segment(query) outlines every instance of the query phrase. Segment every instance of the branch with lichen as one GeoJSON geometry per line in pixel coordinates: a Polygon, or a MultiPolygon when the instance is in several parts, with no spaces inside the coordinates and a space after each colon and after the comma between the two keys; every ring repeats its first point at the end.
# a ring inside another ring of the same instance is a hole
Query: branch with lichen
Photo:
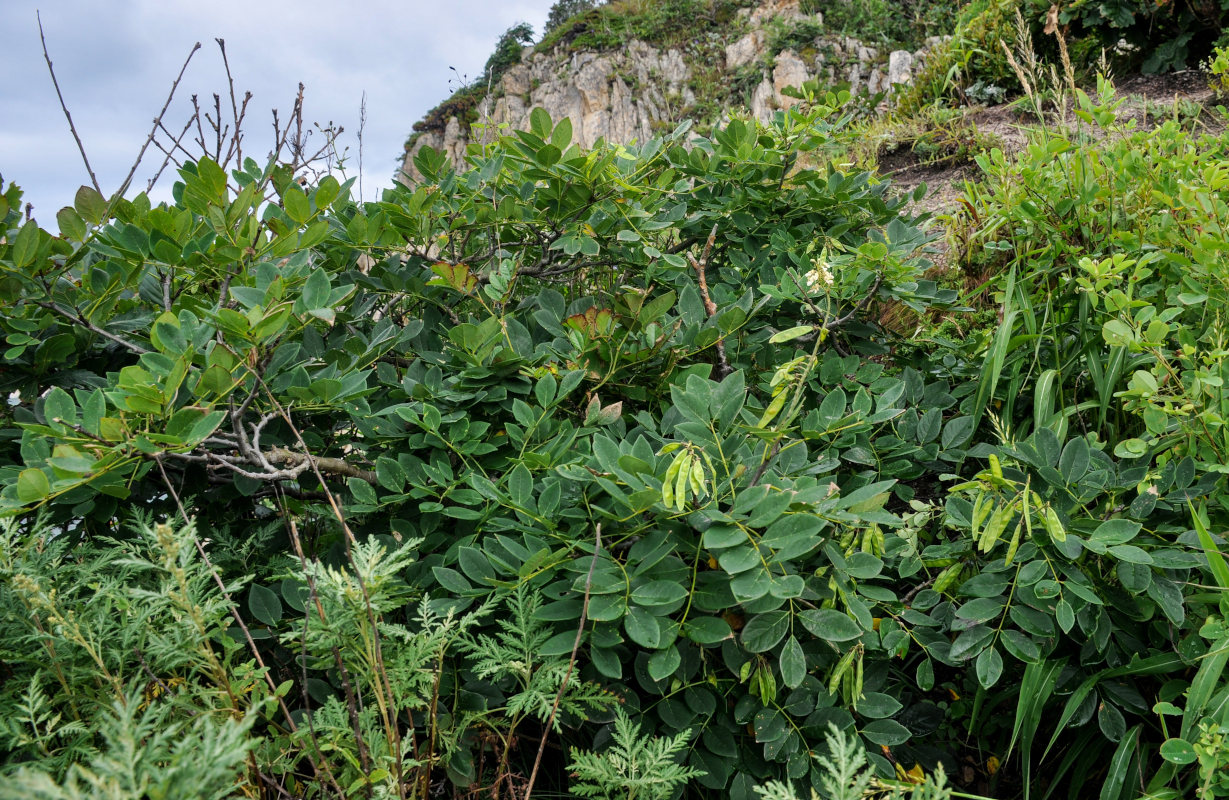
{"type": "MultiPolygon", "coordinates": [[[[717,235],[718,226],[715,222],[711,230],[699,261],[689,251],[686,255],[696,273],[699,290],[707,314],[710,319],[717,315],[717,307],[711,299],[708,286],[706,272],[710,255],[717,235]]],[[[724,345],[724,337],[719,337],[716,342],[716,349],[718,360],[717,368],[719,377],[724,378],[731,374],[733,370],[728,361],[724,345]]]]}

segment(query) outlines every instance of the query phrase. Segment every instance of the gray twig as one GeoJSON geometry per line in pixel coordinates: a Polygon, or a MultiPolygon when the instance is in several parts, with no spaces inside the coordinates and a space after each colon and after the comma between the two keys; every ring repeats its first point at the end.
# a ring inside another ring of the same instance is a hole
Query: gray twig
{"type": "Polygon", "coordinates": [[[172,136],[170,131],[159,121],[159,128],[171,138],[172,143],[169,150],[155,139],[154,144],[165,154],[165,158],[157,171],[147,184],[146,193],[150,192],[169,163],[174,162],[177,167],[181,166],[180,162],[174,159],[174,153],[176,149],[183,151],[186,157],[191,158],[192,154],[182,146],[182,139],[186,135],[192,124],[194,117],[190,117],[178,137],[172,136]]]}
{"type": "Polygon", "coordinates": [[[853,320],[855,316],[866,308],[874,298],[884,279],[883,273],[876,274],[875,280],[865,296],[847,313],[839,318],[828,321],[824,325],[824,329],[828,330],[842,326],[853,320]]]}
{"type": "MultiPolygon", "coordinates": [[[[194,529],[192,538],[196,550],[212,576],[229,609],[233,619],[243,635],[249,649],[261,670],[268,688],[276,699],[287,726],[291,732],[297,732],[297,726],[283,698],[278,694],[271,673],[253,639],[249,629],[238,612],[238,606],[230,593],[200,540],[194,529]]],[[[186,525],[193,524],[163,465],[160,457],[154,457],[164,483],[186,525]]],[[[322,764],[326,775],[340,797],[344,794],[331,771],[327,759],[323,759],[318,763],[314,757],[309,757],[309,762],[319,777],[322,764]]]]}
{"type": "Polygon", "coordinates": [[[56,93],[69,126],[72,135],[77,145],[93,186],[98,193],[102,195],[102,189],[89,161],[82,142],[66,104],[59,86],[47,48],[40,14],[36,11],[43,52],[56,93]]]}
{"type": "Polygon", "coordinates": [[[601,549],[601,523],[596,524],[594,552],[586,579],[582,608],[576,635],[569,659],[568,667],[552,705],[551,711],[540,739],[537,754],[525,790],[523,800],[530,800],[531,794],[545,749],[549,733],[554,723],[558,709],[574,668],[579,647],[582,640],[590,601],[592,580],[601,549]]]}
{"type": "Polygon", "coordinates": [[[154,138],[162,122],[164,116],[174,96],[176,90],[194,54],[201,46],[200,42],[196,42],[187,57],[179,73],[173,83],[167,98],[162,108],[154,119],[149,135],[143,144],[131,168],[116,194],[122,196],[127,190],[136,171],[140,164],[149,145],[154,138]]]}
{"type": "MultiPolygon", "coordinates": [[[[702,299],[709,319],[717,316],[717,307],[711,299],[708,286],[706,272],[708,263],[718,230],[718,225],[714,223],[702,252],[701,258],[697,260],[689,251],[686,255],[697,275],[697,281],[702,299]]],[[[723,379],[732,373],[732,369],[728,361],[724,345],[724,337],[719,337],[716,342],[716,348],[718,359],[718,376],[723,379]]]]}
{"type": "Polygon", "coordinates": [[[53,302],[43,301],[36,301],[36,305],[53,312],[78,325],[85,327],[95,333],[139,355],[149,352],[146,348],[121,338],[94,324],[79,314],[75,314],[62,308],[53,302]]]}

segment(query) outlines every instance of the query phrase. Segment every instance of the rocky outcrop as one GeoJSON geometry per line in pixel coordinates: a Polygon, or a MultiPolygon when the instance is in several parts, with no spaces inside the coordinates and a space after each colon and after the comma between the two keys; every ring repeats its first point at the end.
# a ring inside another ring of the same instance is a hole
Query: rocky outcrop
{"type": "Polygon", "coordinates": [[[698,92],[723,93],[721,101],[729,100],[729,84],[758,66],[761,78],[751,91],[747,111],[761,121],[799,101],[783,92],[814,78],[827,85],[847,83],[852,91],[887,92],[895,83],[908,83],[926,52],[897,51],[887,55],[852,38],[823,35],[800,45],[769,53],[774,36],[790,26],[806,24],[805,30],[822,30],[822,15],[803,15],[798,0],[764,0],[758,7],[743,10],[722,46],[709,50],[721,64],[697,63],[685,50],[658,47],[633,39],[621,50],[609,52],[572,52],[562,46],[547,54],[527,48],[520,64],[510,68],[476,110],[479,123],[469,127],[454,116],[437,129],[420,132],[407,149],[399,179],[412,183],[420,177],[412,164],[417,151],[428,146],[444,152],[455,163],[462,163],[468,143],[492,136],[495,127],[505,123],[515,128],[528,128],[530,112],[541,107],[555,120],[567,117],[572,121],[574,141],[587,148],[601,139],[622,143],[646,139],[662,128],[671,128],[695,110],[698,92]],[[721,71],[714,81],[714,65],[721,71]]]}

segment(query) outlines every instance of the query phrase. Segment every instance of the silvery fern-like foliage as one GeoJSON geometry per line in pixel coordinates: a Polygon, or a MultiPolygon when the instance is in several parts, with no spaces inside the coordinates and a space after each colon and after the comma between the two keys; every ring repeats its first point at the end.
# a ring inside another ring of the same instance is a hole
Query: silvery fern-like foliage
{"type": "Polygon", "coordinates": [[[508,615],[495,620],[501,630],[494,635],[482,635],[470,640],[464,647],[473,658],[473,670],[478,677],[498,683],[509,682],[512,688],[507,700],[507,711],[514,719],[530,716],[542,721],[548,721],[558,696],[558,707],[553,726],[554,731],[560,731],[559,714],[583,715],[593,708],[613,704],[614,696],[596,685],[582,681],[572,674],[560,695],[560,689],[569,673],[569,661],[563,658],[542,657],[539,652],[552,634],[536,617],[540,602],[540,595],[521,584],[507,598],[508,615]]]}
{"type": "Polygon", "coordinates": [[[329,566],[317,561],[308,561],[306,574],[314,580],[318,596],[326,605],[326,617],[332,620],[339,614],[346,614],[350,619],[368,616],[368,608],[377,615],[402,607],[412,591],[401,578],[404,571],[414,560],[415,550],[421,540],[409,540],[391,551],[375,538],[353,543],[350,552],[350,563],[344,568],[329,566]]]}
{"type": "Polygon", "coordinates": [[[466,633],[480,623],[493,609],[491,600],[460,616],[449,610],[442,613],[428,596],[420,601],[412,621],[412,627],[381,621],[379,625],[380,633],[390,644],[385,653],[387,676],[394,694],[401,706],[413,710],[425,707],[434,695],[439,667],[444,657],[461,644],[466,633]]]}
{"type": "MultiPolygon", "coordinates": [[[[792,787],[781,781],[770,781],[762,786],[754,787],[754,790],[761,800],[800,800],[799,796],[792,787]]],[[[812,800],[817,796],[812,790],[812,800]]]]}
{"type": "MultiPolygon", "coordinates": [[[[168,729],[187,742],[199,731],[201,748],[221,734],[215,720],[231,721],[262,701],[260,688],[242,701],[232,693],[232,679],[241,680],[242,666],[232,662],[238,644],[224,634],[230,623],[230,607],[225,593],[239,589],[235,583],[220,591],[200,552],[193,527],[137,521],[128,537],[101,547],[79,544],[69,532],[47,528],[40,520],[22,521],[0,520],[0,658],[14,674],[0,687],[0,751],[4,756],[0,774],[13,775],[23,764],[37,766],[29,781],[85,785],[106,772],[109,755],[128,747],[127,762],[157,751],[158,738],[131,738],[157,720],[159,734],[168,729]]],[[[233,730],[225,736],[242,740],[233,730]]]]}
{"type": "Polygon", "coordinates": [[[826,736],[829,753],[817,759],[824,772],[821,783],[826,795],[836,800],[858,800],[864,796],[871,785],[873,774],[868,765],[864,749],[856,737],[850,737],[830,723],[829,730],[826,736]]]}
{"type": "Polygon", "coordinates": [[[299,576],[313,591],[311,613],[306,614],[303,625],[287,630],[281,638],[288,646],[297,649],[301,647],[319,664],[333,665],[335,650],[360,682],[372,680],[381,668],[375,659],[377,638],[385,634],[403,641],[417,641],[409,632],[383,620],[383,614],[404,606],[412,591],[400,577],[413,560],[417,540],[407,542],[391,551],[376,539],[352,544],[350,565],[342,569],[313,560],[307,562],[305,572],[299,576]]]}
{"type": "MultiPolygon", "coordinates": [[[[829,754],[816,757],[822,771],[820,782],[827,800],[862,800],[871,796],[885,800],[949,800],[952,794],[946,783],[946,778],[941,769],[932,777],[921,784],[900,784],[886,786],[875,778],[873,769],[869,765],[862,745],[856,737],[849,736],[831,723],[826,738],[829,754]]],[[[772,781],[753,789],[762,800],[803,800],[793,787],[780,781],[772,781]]],[[[819,800],[819,794],[813,790],[809,793],[811,800],[819,800]]]]}
{"type": "Polygon", "coordinates": [[[140,691],[132,691],[93,721],[101,745],[92,758],[71,764],[62,780],[40,766],[20,768],[0,789],[0,798],[22,798],[26,800],[128,800],[139,797],[155,797],[164,800],[210,800],[233,796],[253,740],[248,735],[256,713],[250,712],[241,719],[223,718],[220,722],[202,713],[191,719],[177,718],[171,705],[161,703],[145,704],[140,691]]]}
{"type": "Polygon", "coordinates": [[[63,758],[66,753],[92,753],[92,733],[84,722],[66,716],[64,711],[52,703],[42,687],[45,676],[39,671],[29,677],[24,693],[12,697],[0,713],[0,746],[6,750],[37,752],[45,768],[53,772],[62,770],[69,765],[63,758]]]}
{"type": "Polygon", "coordinates": [[[677,764],[677,758],[687,745],[691,731],[682,731],[671,737],[642,736],[638,725],[621,708],[616,711],[613,744],[601,753],[573,750],[569,769],[577,776],[570,788],[577,796],[599,798],[606,800],[667,800],[677,787],[704,772],[677,764]]]}

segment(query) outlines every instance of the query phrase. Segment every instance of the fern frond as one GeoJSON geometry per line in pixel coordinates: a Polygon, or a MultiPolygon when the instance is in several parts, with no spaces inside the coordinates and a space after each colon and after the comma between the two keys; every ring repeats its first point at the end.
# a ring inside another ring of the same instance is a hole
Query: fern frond
{"type": "Polygon", "coordinates": [[[671,737],[642,736],[638,725],[621,708],[616,710],[615,728],[612,745],[601,753],[574,750],[569,767],[579,781],[571,786],[572,792],[583,797],[635,800],[667,800],[678,785],[705,773],[701,770],[677,764],[677,757],[686,748],[691,731],[682,731],[671,737]]]}

